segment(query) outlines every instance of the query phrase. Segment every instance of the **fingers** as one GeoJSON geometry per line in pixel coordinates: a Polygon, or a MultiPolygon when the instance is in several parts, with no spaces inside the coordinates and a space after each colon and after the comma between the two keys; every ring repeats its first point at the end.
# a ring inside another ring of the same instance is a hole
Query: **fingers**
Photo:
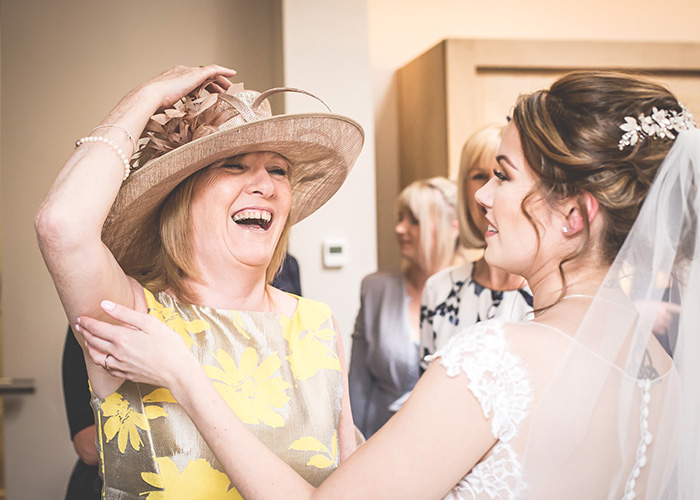
{"type": "Polygon", "coordinates": [[[232,84],[230,80],[226,77],[221,74],[217,74],[212,80],[205,88],[212,93],[222,93],[226,91],[232,84]]]}
{"type": "Polygon", "coordinates": [[[219,85],[215,83],[211,83],[205,87],[210,93],[221,93],[225,92],[225,89],[224,89],[219,85]]]}
{"type": "MultiPolygon", "coordinates": [[[[112,353],[115,348],[115,344],[111,340],[107,340],[96,335],[92,331],[83,324],[79,324],[75,327],[83,336],[86,342],[86,346],[91,347],[103,353],[112,353]]],[[[86,323],[85,319],[83,319],[82,323],[86,323]]]]}
{"type": "MultiPolygon", "coordinates": [[[[131,309],[107,300],[103,300],[101,304],[102,309],[111,317],[131,327],[142,330],[145,332],[157,326],[153,324],[154,318],[147,314],[138,312],[131,309]]],[[[157,324],[162,324],[156,320],[155,320],[157,324]]]]}
{"type": "Polygon", "coordinates": [[[222,89],[227,90],[232,84],[230,80],[226,77],[220,76],[215,79],[216,84],[222,88],[222,89]]]}
{"type": "Polygon", "coordinates": [[[223,76],[219,75],[212,82],[207,88],[210,92],[224,92],[232,86],[231,81],[227,78],[223,76]]]}
{"type": "Polygon", "coordinates": [[[85,345],[91,360],[97,366],[104,370],[110,375],[117,378],[127,378],[127,374],[121,369],[121,364],[111,351],[113,350],[113,345],[95,336],[83,326],[76,325],[76,329],[81,332],[85,340],[85,345]]]}
{"type": "Polygon", "coordinates": [[[161,109],[169,107],[179,99],[207,81],[212,81],[214,86],[223,89],[227,89],[230,85],[227,79],[236,75],[236,71],[232,69],[217,65],[208,65],[197,67],[177,66],[160,74],[145,85],[154,88],[157,95],[160,96],[160,105],[157,109],[161,109]]]}
{"type": "Polygon", "coordinates": [[[236,75],[236,71],[230,68],[218,65],[212,64],[210,65],[202,66],[198,67],[205,72],[208,76],[204,79],[218,79],[221,77],[232,77],[236,75]]]}

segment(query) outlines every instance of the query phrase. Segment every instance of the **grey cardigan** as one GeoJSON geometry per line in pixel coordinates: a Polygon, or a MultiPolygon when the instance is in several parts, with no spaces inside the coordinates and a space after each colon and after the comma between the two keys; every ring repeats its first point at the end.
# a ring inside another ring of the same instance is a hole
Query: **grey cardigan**
{"type": "Polygon", "coordinates": [[[417,343],[412,342],[408,312],[408,297],[404,278],[399,274],[378,272],[364,277],[361,287],[361,304],[352,338],[352,350],[349,374],[349,387],[352,411],[355,424],[368,439],[393,415],[388,406],[416,384],[419,374],[419,356],[417,343]]]}

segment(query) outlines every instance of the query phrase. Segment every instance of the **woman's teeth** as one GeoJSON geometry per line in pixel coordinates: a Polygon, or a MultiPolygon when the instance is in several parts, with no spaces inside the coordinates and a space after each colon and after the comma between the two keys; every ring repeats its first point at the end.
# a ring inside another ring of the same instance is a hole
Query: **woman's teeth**
{"type": "Polygon", "coordinates": [[[495,233],[498,233],[498,231],[495,227],[490,224],[488,226],[488,231],[495,233]]]}
{"type": "Polygon", "coordinates": [[[234,222],[244,225],[256,225],[265,230],[270,226],[272,216],[268,211],[252,210],[242,210],[233,215],[234,222]]]}

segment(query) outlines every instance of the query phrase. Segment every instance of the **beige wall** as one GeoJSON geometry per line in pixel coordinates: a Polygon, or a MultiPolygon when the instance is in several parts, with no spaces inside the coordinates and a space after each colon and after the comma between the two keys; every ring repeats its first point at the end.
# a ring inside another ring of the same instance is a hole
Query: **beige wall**
{"type": "Polygon", "coordinates": [[[377,207],[378,262],[381,269],[397,268],[396,249],[393,233],[393,201],[398,192],[398,117],[395,71],[444,38],[476,38],[671,41],[700,42],[700,31],[696,23],[700,16],[700,3],[696,0],[671,0],[662,4],[651,0],[590,0],[583,2],[564,2],[560,0],[503,0],[495,2],[462,0],[367,0],[375,120],[377,207]]]}
{"type": "Polygon", "coordinates": [[[3,375],[36,378],[35,395],[6,397],[5,438],[7,498],[11,500],[62,499],[69,473],[76,457],[70,444],[62,397],[60,364],[66,321],[48,274],[39,255],[33,229],[33,216],[63,161],[70,155],[75,140],[88,132],[128,89],[176,63],[195,65],[216,62],[234,67],[249,88],[264,89],[281,83],[280,1],[202,0],[195,3],[183,0],[125,0],[114,2],[33,0],[1,1],[2,68],[2,189],[1,194],[3,375]]]}
{"type": "MultiPolygon", "coordinates": [[[[336,113],[349,116],[359,122],[365,130],[365,142],[363,150],[351,174],[336,196],[323,208],[293,228],[290,250],[300,261],[303,295],[328,303],[333,310],[342,334],[348,357],[350,353],[350,337],[359,305],[359,288],[362,277],[376,269],[376,224],[374,170],[374,136],[369,54],[366,21],[367,17],[365,1],[329,0],[292,0],[284,2],[283,16],[285,84],[307,89],[322,97],[336,113]],[[348,264],[340,269],[325,269],[321,262],[323,239],[344,237],[348,243],[348,264]]],[[[302,111],[308,98],[295,95],[288,95],[286,112],[302,111]]]]}

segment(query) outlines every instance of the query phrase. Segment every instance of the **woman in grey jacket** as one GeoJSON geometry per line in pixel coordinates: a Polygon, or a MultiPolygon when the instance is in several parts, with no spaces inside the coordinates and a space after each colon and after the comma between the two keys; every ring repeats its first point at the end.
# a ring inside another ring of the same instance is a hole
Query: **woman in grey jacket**
{"type": "Polygon", "coordinates": [[[375,433],[392,415],[389,405],[414,386],[419,376],[418,353],[421,294],[427,278],[436,272],[453,264],[458,243],[457,196],[455,183],[439,176],[431,179],[415,181],[402,191],[397,200],[398,223],[395,227],[402,261],[402,273],[378,272],[364,277],[361,288],[361,305],[354,330],[349,378],[351,406],[355,423],[367,438],[375,433]]]}

